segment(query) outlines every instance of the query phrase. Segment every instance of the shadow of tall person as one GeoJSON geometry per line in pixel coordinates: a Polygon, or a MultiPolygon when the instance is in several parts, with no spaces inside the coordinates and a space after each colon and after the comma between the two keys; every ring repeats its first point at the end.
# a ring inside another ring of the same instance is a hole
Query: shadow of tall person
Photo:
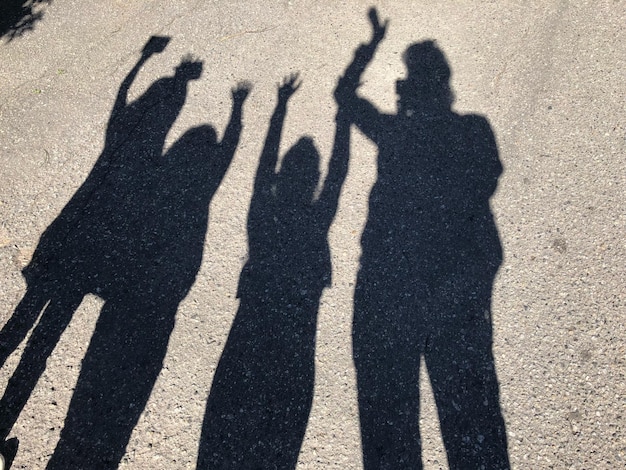
{"type": "Polygon", "coordinates": [[[337,117],[336,137],[327,177],[318,198],[315,193],[319,178],[319,154],[310,137],[303,137],[284,155],[279,172],[277,168],[279,146],[289,98],[298,88],[297,75],[285,79],[278,91],[278,102],[272,117],[257,171],[248,218],[249,258],[241,273],[238,289],[240,304],[214,378],[207,404],[199,449],[197,469],[293,469],[296,465],[313,399],[315,336],[319,304],[323,289],[331,285],[331,266],[328,232],[335,215],[342,185],[348,169],[349,124],[340,113],[337,117]]]}
{"type": "Polygon", "coordinates": [[[10,335],[17,332],[23,337],[37,317],[37,309],[45,307],[0,403],[2,429],[5,437],[17,418],[45,367],[46,361],[85,294],[96,294],[105,301],[86,354],[59,442],[47,468],[117,468],[131,433],[145,405],[162,365],[178,305],[192,285],[200,265],[208,220],[208,205],[231,161],[240,136],[242,106],[249,90],[245,85],[234,90],[232,115],[222,141],[218,143],[215,131],[208,125],[189,130],[163,157],[164,138],[184,105],[189,81],[200,78],[203,63],[184,59],[173,76],[158,79],[138,100],[127,103],[128,89],[147,58],[165,47],[168,38],[152,38],[145,47],[141,58],[122,83],[108,126],[104,150],[86,181],[58,217],[43,234],[32,261],[24,272],[28,285],[27,293],[0,335],[13,349],[19,342],[10,335]]]}
{"type": "Polygon", "coordinates": [[[365,469],[422,468],[419,423],[419,366],[423,357],[434,393],[449,465],[452,469],[509,468],[505,426],[499,407],[499,392],[492,351],[491,290],[502,256],[497,229],[488,204],[502,170],[494,137],[486,118],[476,115],[459,115],[451,110],[450,69],[442,51],[431,41],[415,43],[403,55],[408,71],[407,79],[397,82],[398,114],[385,115],[356,93],[361,75],[384,36],[387,24],[381,24],[374,9],[369,12],[373,30],[372,42],[359,46],[345,76],[340,79],[336,99],[355,125],[378,146],[378,176],[370,194],[368,219],[362,237],[362,257],[355,291],[353,333],[353,352],[357,375],[359,408],[365,469]]]}

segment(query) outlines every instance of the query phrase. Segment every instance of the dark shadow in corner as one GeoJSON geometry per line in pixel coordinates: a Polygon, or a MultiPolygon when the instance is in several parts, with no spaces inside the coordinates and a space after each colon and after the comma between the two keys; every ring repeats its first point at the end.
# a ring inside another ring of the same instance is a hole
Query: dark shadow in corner
{"type": "Polygon", "coordinates": [[[373,30],[372,42],[360,46],[338,88],[337,102],[357,127],[378,146],[378,178],[370,194],[368,219],[362,238],[362,257],[354,296],[353,353],[356,367],[364,465],[365,469],[422,468],[419,422],[419,366],[423,357],[436,401],[443,440],[451,469],[509,469],[505,426],[499,406],[499,393],[492,349],[491,294],[494,278],[502,260],[502,250],[489,202],[502,170],[495,139],[487,119],[477,115],[459,115],[451,110],[450,69],[443,53],[432,40],[411,45],[404,54],[408,77],[397,82],[398,115],[384,115],[356,93],[361,75],[384,36],[387,24],[380,24],[374,9],[369,12],[373,30]]]}
{"type": "Polygon", "coordinates": [[[24,34],[25,32],[33,30],[35,23],[41,20],[44,15],[44,10],[53,0],[0,0],[0,38],[5,37],[10,41],[24,34]]]}
{"type": "Polygon", "coordinates": [[[289,98],[297,89],[297,76],[292,76],[279,87],[277,105],[270,122],[268,133],[257,171],[248,218],[249,258],[241,273],[238,290],[240,305],[216,371],[207,404],[199,448],[197,469],[293,469],[296,465],[313,400],[315,338],[319,304],[323,289],[331,284],[331,265],[328,232],[335,215],[342,185],[348,170],[349,124],[340,113],[337,117],[336,137],[328,173],[319,197],[314,197],[320,175],[318,151],[309,137],[302,138],[285,154],[279,172],[276,167],[282,130],[289,98]]]}
{"type": "Polygon", "coordinates": [[[136,101],[128,102],[128,91],[139,71],[151,55],[165,49],[169,38],[153,37],[145,46],[140,59],[122,83],[108,125],[104,149],[89,176],[60,214],[44,233],[31,262],[24,271],[28,286],[25,296],[0,333],[1,365],[23,339],[40,316],[17,367],[0,402],[0,439],[6,438],[45,368],[46,362],[85,294],[95,294],[105,301],[88,348],[55,453],[48,464],[47,469],[90,468],[117,468],[135,424],[144,408],[161,368],[179,304],[193,284],[201,262],[208,221],[208,206],[232,159],[240,137],[242,106],[249,91],[247,84],[233,90],[233,110],[222,142],[217,142],[215,129],[205,125],[189,130],[163,155],[166,136],[185,103],[188,83],[201,77],[203,63],[185,59],[176,67],[175,75],[158,79],[136,101]]]}

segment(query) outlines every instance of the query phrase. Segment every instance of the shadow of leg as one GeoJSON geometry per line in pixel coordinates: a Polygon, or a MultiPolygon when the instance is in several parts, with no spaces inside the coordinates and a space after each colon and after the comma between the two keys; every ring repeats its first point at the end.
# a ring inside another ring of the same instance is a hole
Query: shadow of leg
{"type": "Polygon", "coordinates": [[[11,316],[0,332],[0,368],[2,367],[10,355],[14,352],[36,322],[43,308],[50,297],[43,288],[38,286],[29,288],[11,316]]]}
{"type": "Polygon", "coordinates": [[[196,469],[239,468],[253,469],[262,468],[295,469],[312,405],[314,381],[314,343],[315,323],[310,312],[283,308],[260,310],[250,306],[250,300],[243,299],[213,380],[204,419],[196,469]]]}
{"type": "Polygon", "coordinates": [[[420,338],[409,320],[410,312],[393,301],[392,297],[368,296],[375,290],[360,285],[355,294],[355,306],[353,332],[354,361],[356,369],[364,470],[409,468],[422,469],[419,421],[419,394],[420,338]]]}
{"type": "Polygon", "coordinates": [[[46,469],[86,468],[115,469],[120,463],[133,430],[147,402],[162,366],[171,332],[173,328],[176,305],[163,306],[149,301],[145,304],[136,299],[125,301],[109,301],[104,305],[85,356],[58,445],[46,469]]]}
{"type": "Polygon", "coordinates": [[[491,346],[491,328],[484,316],[484,309],[473,309],[468,312],[459,312],[454,317],[456,321],[454,325],[448,325],[434,334],[425,355],[425,359],[438,411],[443,439],[447,454],[450,469],[484,468],[497,470],[510,468],[508,460],[507,443],[504,421],[500,411],[498,386],[491,346]]]}
{"type": "Polygon", "coordinates": [[[75,294],[52,299],[44,311],[28,342],[17,367],[8,384],[0,403],[0,438],[4,440],[15,423],[46,367],[47,360],[53,351],[79,305],[82,299],[80,295],[75,294]]]}

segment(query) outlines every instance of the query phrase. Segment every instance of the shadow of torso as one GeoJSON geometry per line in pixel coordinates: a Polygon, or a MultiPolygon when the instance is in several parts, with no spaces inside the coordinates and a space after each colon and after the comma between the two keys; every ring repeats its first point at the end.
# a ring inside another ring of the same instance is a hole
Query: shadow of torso
{"type": "Polygon", "coordinates": [[[494,278],[502,260],[502,250],[489,202],[502,170],[493,134],[487,120],[479,116],[447,113],[381,116],[381,125],[369,134],[379,147],[378,178],[371,191],[368,218],[362,238],[361,264],[357,279],[353,328],[354,359],[357,372],[365,468],[395,468],[405,465],[421,468],[421,450],[419,432],[419,362],[424,358],[438,409],[442,434],[451,468],[473,468],[486,463],[488,468],[506,468],[506,442],[492,355],[491,294],[494,278]],[[476,445],[472,439],[479,439],[481,445],[476,445]],[[468,442],[462,436],[472,436],[468,442]]]}
{"type": "Polygon", "coordinates": [[[371,192],[368,219],[362,238],[362,270],[371,270],[370,276],[380,275],[380,282],[388,288],[407,289],[406,282],[414,283],[432,294],[453,278],[480,278],[486,281],[492,280],[500,264],[502,255],[497,231],[489,206],[489,198],[495,189],[501,169],[491,131],[484,117],[447,114],[421,117],[387,116],[388,125],[379,136],[378,178],[371,192]],[[405,273],[390,279],[388,272],[405,273]]]}

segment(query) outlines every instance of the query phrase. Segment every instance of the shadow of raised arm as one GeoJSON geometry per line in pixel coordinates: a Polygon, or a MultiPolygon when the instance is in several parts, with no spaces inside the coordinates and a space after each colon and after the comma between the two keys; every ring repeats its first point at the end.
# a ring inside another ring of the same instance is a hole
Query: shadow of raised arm
{"type": "Polygon", "coordinates": [[[382,25],[379,21],[376,9],[372,8],[369,12],[369,17],[372,28],[372,37],[369,43],[361,44],[355,52],[353,60],[348,66],[344,74],[339,79],[334,94],[335,99],[345,116],[361,129],[370,139],[375,140],[376,132],[382,128],[382,114],[368,101],[358,96],[357,90],[360,85],[361,76],[373,58],[377,48],[385,35],[388,24],[388,19],[382,25]]]}
{"type": "Polygon", "coordinates": [[[121,84],[110,116],[106,139],[108,144],[112,137],[111,133],[115,131],[116,126],[112,124],[122,117],[123,112],[128,105],[128,93],[131,86],[143,66],[151,56],[157,53],[161,53],[166,47],[170,40],[170,37],[160,36],[152,36],[143,47],[141,56],[133,68],[129,72],[124,79],[121,84]]]}
{"type": "Polygon", "coordinates": [[[233,105],[230,119],[219,146],[215,170],[219,180],[226,172],[232,160],[240,139],[242,128],[242,121],[243,105],[253,86],[248,82],[244,81],[237,84],[232,90],[232,95],[233,105]]]}
{"type": "Polygon", "coordinates": [[[282,83],[278,87],[278,101],[270,121],[268,132],[262,152],[255,180],[255,194],[260,190],[268,190],[273,183],[275,175],[281,136],[285,118],[288,100],[297,90],[300,86],[299,75],[296,73],[284,78],[282,83]]]}

